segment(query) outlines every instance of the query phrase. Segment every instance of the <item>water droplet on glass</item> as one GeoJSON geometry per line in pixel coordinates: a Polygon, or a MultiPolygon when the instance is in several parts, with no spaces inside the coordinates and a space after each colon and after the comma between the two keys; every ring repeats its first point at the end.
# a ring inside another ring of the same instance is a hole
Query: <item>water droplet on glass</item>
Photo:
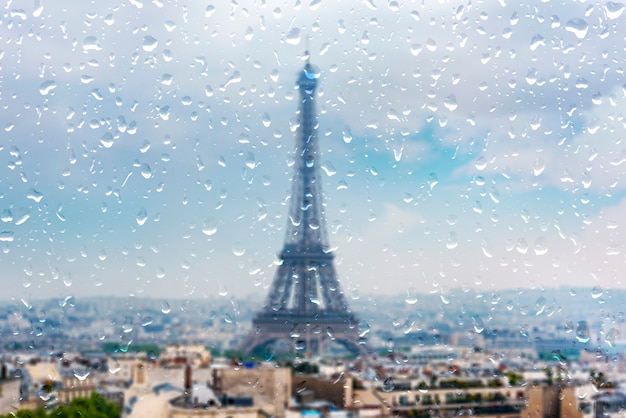
{"type": "Polygon", "coordinates": [[[370,325],[366,322],[365,321],[361,321],[359,324],[359,330],[358,328],[359,337],[364,338],[371,330],[371,329],[370,325]]]}
{"type": "Polygon", "coordinates": [[[176,27],[176,23],[174,21],[170,20],[166,20],[164,23],[165,30],[166,29],[168,32],[172,32],[176,27]]]}
{"type": "Polygon", "coordinates": [[[218,295],[222,297],[224,297],[228,295],[228,290],[226,286],[222,284],[219,284],[218,289],[218,295]]]}
{"type": "Polygon", "coordinates": [[[326,328],[326,335],[332,340],[336,339],[335,338],[333,329],[330,326],[326,328]]]}
{"type": "Polygon", "coordinates": [[[597,286],[593,287],[591,295],[593,299],[597,299],[601,297],[603,294],[603,289],[601,288],[602,287],[597,286]]]}
{"type": "Polygon", "coordinates": [[[589,342],[590,338],[589,329],[588,325],[586,321],[579,321],[577,324],[576,329],[576,333],[575,333],[577,341],[584,344],[588,342],[589,342]]]}
{"type": "Polygon", "coordinates": [[[158,44],[158,40],[151,36],[148,35],[144,37],[142,45],[143,50],[147,52],[152,52],[157,48],[158,44]]]}
{"type": "Polygon", "coordinates": [[[383,384],[382,389],[384,392],[392,392],[395,388],[395,383],[393,377],[388,377],[384,380],[383,384]]]}
{"type": "Polygon", "coordinates": [[[238,257],[242,256],[245,254],[246,250],[240,243],[235,243],[232,248],[233,254],[238,257]]]}
{"type": "Polygon", "coordinates": [[[416,304],[418,300],[417,296],[410,291],[407,291],[407,293],[405,299],[405,303],[412,305],[416,304]]]}
{"type": "Polygon", "coordinates": [[[13,231],[0,231],[0,242],[13,242],[14,240],[14,235],[13,231]]]}
{"type": "Polygon", "coordinates": [[[579,39],[584,39],[588,31],[588,25],[586,21],[580,18],[575,18],[570,20],[566,23],[565,28],[567,31],[572,33],[579,39]]]}
{"type": "Polygon", "coordinates": [[[205,235],[210,236],[214,235],[217,231],[217,221],[216,219],[211,217],[212,218],[208,218],[204,221],[202,231],[205,235]]]}
{"type": "Polygon", "coordinates": [[[486,168],[487,164],[487,162],[484,156],[480,156],[475,162],[475,168],[480,171],[484,170],[486,168]]]}
{"type": "Polygon", "coordinates": [[[167,301],[163,301],[162,303],[161,310],[162,313],[167,315],[168,314],[171,312],[171,308],[168,302],[167,301]]]}
{"type": "Polygon", "coordinates": [[[98,41],[97,37],[93,36],[88,36],[84,38],[82,47],[84,52],[85,51],[98,51],[102,49],[98,42],[98,41]]]}
{"type": "Polygon", "coordinates": [[[623,3],[610,1],[606,3],[604,7],[606,16],[608,19],[613,20],[617,19],[621,16],[623,12],[625,7],[623,3]]]}
{"type": "Polygon", "coordinates": [[[113,147],[114,139],[111,133],[107,132],[100,138],[100,144],[105,148],[109,148],[113,147]]]}
{"type": "Polygon", "coordinates": [[[428,179],[428,183],[430,190],[431,192],[439,182],[438,177],[436,173],[430,173],[428,179]]]}
{"type": "Polygon", "coordinates": [[[322,169],[326,175],[330,177],[336,174],[336,170],[332,163],[328,161],[324,161],[321,166],[322,169]]]}
{"type": "Polygon", "coordinates": [[[244,39],[249,40],[253,39],[254,35],[254,31],[253,31],[252,27],[248,26],[244,34],[244,39]]]}
{"type": "Polygon", "coordinates": [[[484,330],[484,325],[482,319],[477,315],[472,315],[472,320],[474,331],[477,333],[482,333],[484,330]]]}
{"type": "Polygon", "coordinates": [[[448,95],[444,101],[444,108],[445,106],[448,110],[452,111],[456,110],[457,106],[458,106],[457,103],[456,97],[454,95],[450,95],[449,97],[448,95]]]}
{"type": "Polygon", "coordinates": [[[80,381],[85,381],[90,374],[90,370],[89,369],[85,367],[86,368],[74,369],[73,371],[73,375],[80,381]]]}
{"type": "Polygon", "coordinates": [[[448,236],[446,240],[446,248],[449,249],[453,249],[457,247],[458,245],[458,240],[456,232],[452,231],[448,233],[448,236]]]}
{"type": "Polygon", "coordinates": [[[287,35],[286,40],[287,43],[291,45],[299,45],[299,44],[301,40],[301,32],[300,28],[292,28],[287,35]]]}
{"type": "Polygon", "coordinates": [[[147,220],[148,219],[148,215],[146,209],[144,208],[142,208],[138,213],[136,217],[136,222],[139,226],[143,226],[147,220]]]}
{"type": "Polygon", "coordinates": [[[306,381],[302,381],[298,383],[296,387],[296,393],[300,393],[304,392],[307,388],[306,381]]]}
{"type": "Polygon", "coordinates": [[[537,158],[534,163],[533,166],[533,174],[534,176],[538,176],[542,174],[544,172],[545,168],[545,162],[542,158],[537,158]]]}
{"type": "Polygon", "coordinates": [[[245,164],[247,168],[253,169],[257,166],[257,162],[256,162],[254,154],[252,152],[248,152],[246,155],[246,159],[245,164]]]}
{"type": "Polygon", "coordinates": [[[141,166],[141,174],[144,179],[150,179],[152,176],[152,171],[150,166],[146,163],[142,163],[141,166]]]}
{"type": "Polygon", "coordinates": [[[545,297],[539,297],[535,303],[536,311],[535,315],[537,316],[542,314],[545,310],[546,306],[546,301],[545,297]]]}
{"type": "Polygon", "coordinates": [[[46,80],[40,84],[39,91],[41,95],[47,95],[52,91],[57,88],[57,83],[53,80],[46,80]]]}
{"type": "Polygon", "coordinates": [[[342,136],[345,143],[349,144],[352,140],[353,139],[352,134],[350,127],[347,126],[346,125],[342,131],[342,136]]]}
{"type": "Polygon", "coordinates": [[[270,127],[272,122],[271,121],[270,115],[266,112],[265,112],[262,117],[262,122],[264,127],[270,127]]]}

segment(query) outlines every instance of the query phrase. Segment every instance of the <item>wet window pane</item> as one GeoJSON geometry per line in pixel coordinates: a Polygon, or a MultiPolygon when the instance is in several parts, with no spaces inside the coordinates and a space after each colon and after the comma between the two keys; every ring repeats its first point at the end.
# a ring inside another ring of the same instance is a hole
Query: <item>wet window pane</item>
{"type": "MultiPolygon", "coordinates": [[[[255,316],[274,295],[280,310],[298,277],[277,286],[276,274],[298,243],[292,232],[304,218],[329,258],[306,265],[312,271],[337,278],[308,292],[299,305],[355,311],[354,333],[381,347],[436,345],[486,346],[497,339],[508,345],[554,337],[610,354],[623,334],[625,167],[623,4],[618,2],[525,2],[297,1],[284,2],[254,1],[187,2],[148,0],[74,2],[37,0],[6,3],[0,17],[0,293],[8,306],[0,318],[1,334],[32,347],[41,347],[59,331],[78,324],[86,330],[72,337],[96,345],[109,341],[121,347],[152,338],[162,344],[178,317],[201,318],[199,340],[231,334],[221,349],[236,346],[255,316]],[[294,176],[307,166],[317,173],[302,191],[301,213],[318,210],[313,218],[293,216],[294,176]],[[95,297],[114,296],[124,314],[106,316],[110,305],[91,305],[95,297]],[[303,132],[316,132],[316,152],[297,148],[303,132]],[[96,327],[81,317],[97,316],[96,327]],[[307,99],[316,106],[305,111],[307,99]]],[[[325,325],[317,332],[337,336],[339,331],[325,325]]]]}

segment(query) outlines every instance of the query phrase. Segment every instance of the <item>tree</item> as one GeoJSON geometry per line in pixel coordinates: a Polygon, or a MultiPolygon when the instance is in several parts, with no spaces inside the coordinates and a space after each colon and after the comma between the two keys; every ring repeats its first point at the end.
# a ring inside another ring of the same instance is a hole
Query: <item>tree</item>
{"type": "Polygon", "coordinates": [[[14,414],[4,415],[0,415],[0,418],[117,418],[121,417],[119,407],[114,403],[107,400],[100,394],[93,392],[89,398],[76,398],[70,404],[57,406],[48,411],[42,408],[35,411],[21,410],[14,414]]]}

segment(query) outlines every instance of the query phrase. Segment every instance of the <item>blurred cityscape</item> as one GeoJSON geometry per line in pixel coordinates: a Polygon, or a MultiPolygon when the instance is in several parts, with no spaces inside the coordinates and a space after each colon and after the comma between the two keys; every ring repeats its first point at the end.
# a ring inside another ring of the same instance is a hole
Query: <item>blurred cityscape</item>
{"type": "Polygon", "coordinates": [[[96,391],[119,405],[125,417],[177,417],[198,416],[276,416],[280,417],[323,416],[335,417],[388,416],[446,417],[466,415],[509,417],[573,417],[624,416],[626,405],[626,364],[624,360],[624,290],[581,288],[573,289],[532,289],[489,292],[467,289],[386,296],[350,295],[351,308],[360,320],[358,331],[371,354],[353,357],[339,345],[327,344],[321,357],[277,345],[256,356],[245,356],[238,350],[262,301],[252,297],[240,299],[227,294],[210,300],[166,300],[102,297],[52,299],[39,301],[12,300],[3,304],[0,313],[2,352],[0,414],[64,403],[96,391]]]}

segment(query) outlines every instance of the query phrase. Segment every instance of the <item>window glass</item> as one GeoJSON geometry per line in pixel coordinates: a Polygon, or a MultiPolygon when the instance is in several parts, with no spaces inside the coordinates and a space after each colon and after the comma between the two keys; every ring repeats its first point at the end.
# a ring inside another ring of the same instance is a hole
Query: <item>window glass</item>
{"type": "Polygon", "coordinates": [[[272,282],[287,223],[299,99],[295,80],[308,59],[321,69],[316,104],[326,219],[341,285],[354,309],[363,312],[388,300],[397,302],[401,313],[382,322],[365,312],[372,325],[417,332],[437,320],[478,333],[515,320],[516,332],[529,333],[546,317],[587,339],[606,321],[619,321],[614,290],[623,287],[625,193],[623,4],[618,2],[499,2],[365,0],[361,1],[240,1],[198,2],[132,0],[124,1],[8,1],[2,8],[0,47],[0,251],[2,295],[24,310],[39,310],[36,300],[50,297],[63,303],[94,295],[155,298],[154,314],[168,313],[173,299],[187,300],[182,309],[201,309],[189,301],[216,298],[235,302],[219,319],[235,328],[239,314],[256,311],[272,282]],[[254,303],[238,303],[252,294],[254,303]],[[520,293],[533,295],[528,303],[520,293]]]}

